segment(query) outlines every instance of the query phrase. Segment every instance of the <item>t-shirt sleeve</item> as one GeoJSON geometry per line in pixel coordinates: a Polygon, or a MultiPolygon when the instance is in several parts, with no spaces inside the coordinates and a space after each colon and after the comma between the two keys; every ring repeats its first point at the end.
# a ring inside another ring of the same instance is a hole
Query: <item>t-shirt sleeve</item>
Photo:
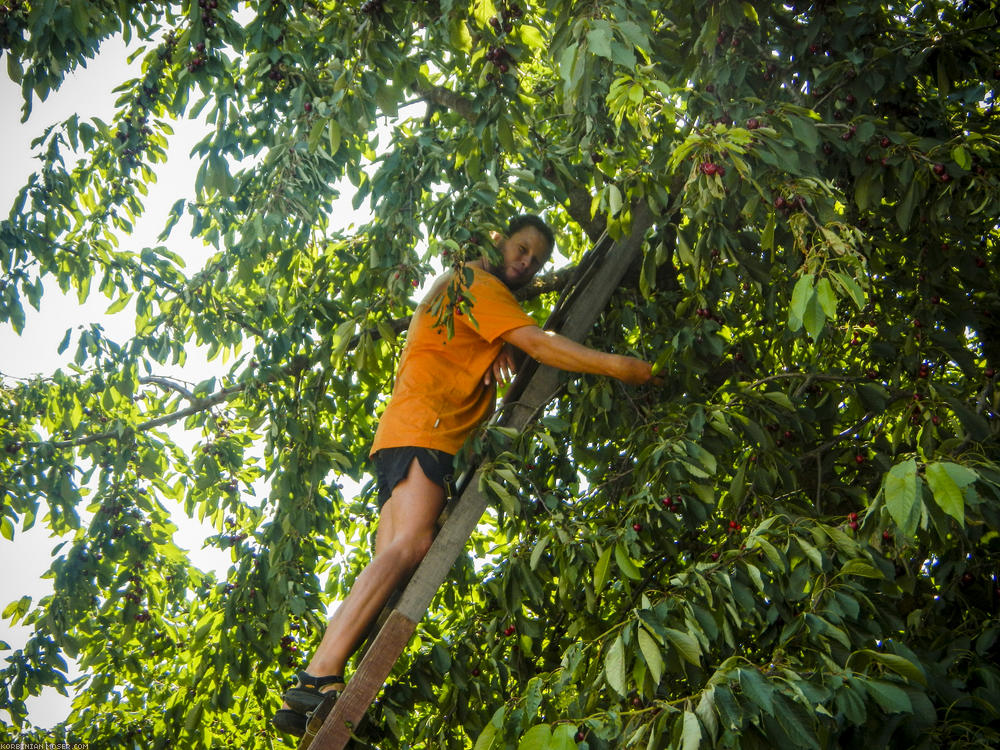
{"type": "Polygon", "coordinates": [[[537,326],[536,322],[524,312],[510,291],[499,281],[491,277],[485,278],[478,274],[467,292],[472,299],[471,312],[474,321],[462,318],[470,328],[491,343],[509,331],[526,326],[537,326]]]}

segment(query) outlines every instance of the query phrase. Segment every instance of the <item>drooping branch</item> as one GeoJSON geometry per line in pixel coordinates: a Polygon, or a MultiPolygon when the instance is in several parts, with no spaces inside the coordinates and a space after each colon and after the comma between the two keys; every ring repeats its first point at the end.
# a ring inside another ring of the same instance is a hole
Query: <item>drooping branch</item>
{"type": "MultiPolygon", "coordinates": [[[[244,390],[247,385],[242,383],[226,387],[207,397],[199,399],[195,399],[189,407],[141,423],[134,428],[135,432],[143,432],[154,428],[172,423],[202,411],[225,401],[244,390]]],[[[55,448],[62,448],[77,447],[104,440],[121,437],[121,433],[116,429],[70,440],[54,441],[50,444],[55,448]]]]}
{"type": "MultiPolygon", "coordinates": [[[[192,392],[172,380],[157,376],[144,376],[139,378],[139,383],[156,385],[176,392],[188,400],[190,405],[180,410],[140,423],[134,428],[135,432],[142,432],[175,422],[219,404],[242,392],[251,382],[246,382],[227,386],[204,398],[199,398],[192,392]]],[[[515,294],[521,300],[533,299],[544,293],[561,289],[572,277],[575,267],[568,266],[538,278],[515,294]]],[[[71,448],[120,437],[121,433],[116,428],[73,439],[50,442],[54,448],[71,448]]],[[[273,381],[283,376],[300,372],[310,365],[304,357],[296,357],[284,368],[267,379],[273,381]]],[[[390,326],[399,334],[409,326],[411,315],[391,321],[390,326]]],[[[349,342],[348,351],[355,349],[363,334],[358,334],[349,342]]],[[[380,338],[381,334],[376,328],[362,332],[374,339],[380,338]]]]}

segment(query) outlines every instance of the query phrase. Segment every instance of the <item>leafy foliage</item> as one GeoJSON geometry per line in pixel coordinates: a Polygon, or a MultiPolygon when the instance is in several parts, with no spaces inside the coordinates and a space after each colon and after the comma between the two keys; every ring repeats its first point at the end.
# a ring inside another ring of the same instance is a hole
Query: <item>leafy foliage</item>
{"type": "Polygon", "coordinates": [[[16,732],[31,738],[23,701],[46,686],[75,691],[74,711],[52,734],[101,747],[266,747],[275,741],[267,719],[299,655],[318,639],[324,602],[343,593],[364,561],[349,555],[321,591],[319,574],[370,535],[370,498],[344,498],[338,476],[359,477],[399,347],[392,322],[410,312],[413,284],[431,272],[430,260],[471,258],[514,206],[548,210],[564,252],[575,260],[602,229],[621,237],[644,201],[658,216],[640,265],[612,301],[590,344],[656,359],[669,384],[656,392],[635,391],[598,378],[568,378],[563,394],[524,435],[484,428],[472,441],[490,467],[483,484],[498,500],[373,710],[365,735],[376,747],[573,748],[992,747],[1000,734],[997,634],[1000,501],[996,408],[1000,130],[996,124],[998,16],[986,3],[528,3],[450,0],[250,3],[239,10],[225,0],[170,4],[8,0],[0,14],[0,43],[28,110],[114,33],[141,43],[142,75],[123,83],[114,122],[70,118],[35,141],[42,163],[0,226],[1,320],[20,332],[26,305],[43,305],[45,283],[135,309],[135,337],[112,342],[97,325],[67,333],[75,364],[30,383],[5,378],[0,408],[2,531],[7,538],[39,521],[74,538],[53,553],[54,596],[10,603],[2,616],[35,628],[29,643],[7,655],[0,696],[16,732]],[[195,151],[201,161],[192,195],[179,197],[157,247],[122,250],[177,119],[201,114],[212,127],[195,151]],[[224,582],[194,568],[173,541],[167,500],[212,522],[234,562],[224,582]],[[218,377],[189,386],[156,374],[193,344],[208,345],[218,377]],[[328,210],[344,178],[376,218],[350,235],[330,227],[328,210]],[[201,269],[189,274],[168,244],[182,215],[217,254],[201,269]],[[179,423],[197,444],[189,450],[161,429],[179,423]],[[381,117],[395,118],[388,145],[374,134],[381,117]],[[77,659],[85,676],[67,685],[66,658],[77,659]],[[257,503],[248,488],[264,477],[271,494],[257,503]]]}

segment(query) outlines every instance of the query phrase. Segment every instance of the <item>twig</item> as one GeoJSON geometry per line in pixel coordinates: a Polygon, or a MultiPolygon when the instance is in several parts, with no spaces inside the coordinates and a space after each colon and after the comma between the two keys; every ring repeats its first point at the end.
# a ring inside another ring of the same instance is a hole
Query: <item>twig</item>
{"type": "Polygon", "coordinates": [[[177,392],[188,400],[193,402],[198,399],[192,392],[178,383],[165,377],[157,376],[143,376],[138,378],[139,384],[148,384],[157,385],[163,388],[177,392]]]}

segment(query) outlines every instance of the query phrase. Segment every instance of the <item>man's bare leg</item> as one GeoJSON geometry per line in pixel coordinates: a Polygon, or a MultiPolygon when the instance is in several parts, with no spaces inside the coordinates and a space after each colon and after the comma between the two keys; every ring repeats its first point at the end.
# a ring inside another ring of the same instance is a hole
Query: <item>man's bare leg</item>
{"type": "Polygon", "coordinates": [[[381,511],[373,559],[359,575],[347,596],[332,617],[321,641],[305,670],[313,676],[342,675],[347,661],[395,588],[417,568],[433,541],[436,521],[444,504],[445,494],[442,487],[427,479],[415,458],[411,464],[406,478],[396,486],[381,511]]]}

